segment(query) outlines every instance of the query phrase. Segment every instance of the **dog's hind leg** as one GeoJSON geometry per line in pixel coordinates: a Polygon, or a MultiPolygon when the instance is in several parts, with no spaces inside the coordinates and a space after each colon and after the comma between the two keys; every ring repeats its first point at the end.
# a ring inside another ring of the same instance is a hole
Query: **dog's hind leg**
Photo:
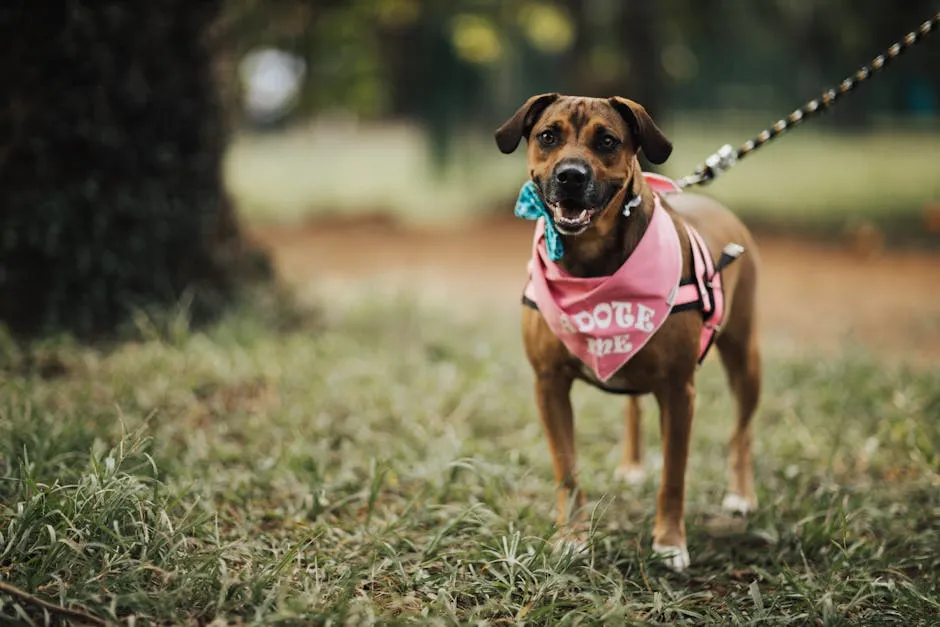
{"type": "Polygon", "coordinates": [[[761,363],[756,330],[751,325],[744,339],[731,335],[722,335],[716,343],[736,402],[736,425],[729,444],[729,487],[722,504],[724,510],[734,513],[746,514],[757,506],[757,497],[754,489],[751,433],[750,424],[759,400],[761,381],[761,363]]]}
{"type": "Polygon", "coordinates": [[[646,476],[643,459],[642,426],[642,417],[641,408],[638,395],[630,395],[626,405],[626,415],[623,454],[621,461],[615,472],[615,478],[631,485],[639,485],[644,481],[646,476]]]}

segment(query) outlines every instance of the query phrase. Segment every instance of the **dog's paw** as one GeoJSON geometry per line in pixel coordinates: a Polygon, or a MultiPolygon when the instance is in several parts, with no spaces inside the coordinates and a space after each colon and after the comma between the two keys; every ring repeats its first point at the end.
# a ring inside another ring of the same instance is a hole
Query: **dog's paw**
{"type": "Polygon", "coordinates": [[[631,486],[638,486],[643,484],[646,478],[646,469],[641,465],[629,465],[625,464],[617,467],[614,473],[614,478],[619,481],[631,486]]]}
{"type": "Polygon", "coordinates": [[[755,509],[755,504],[750,501],[746,498],[740,495],[733,493],[728,493],[724,498],[721,506],[724,511],[729,514],[736,515],[745,516],[755,509]]]}
{"type": "Polygon", "coordinates": [[[670,546],[660,545],[654,542],[653,547],[653,553],[657,556],[661,558],[661,562],[670,569],[676,572],[681,572],[687,569],[690,565],[690,556],[686,546],[670,546]]]}

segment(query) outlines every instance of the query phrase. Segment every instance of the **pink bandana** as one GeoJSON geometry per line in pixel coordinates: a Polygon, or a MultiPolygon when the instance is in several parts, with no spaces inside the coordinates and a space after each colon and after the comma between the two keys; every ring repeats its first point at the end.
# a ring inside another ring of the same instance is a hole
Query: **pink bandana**
{"type": "Polygon", "coordinates": [[[650,223],[639,244],[626,261],[612,276],[581,278],[571,276],[549,259],[544,242],[544,219],[538,219],[534,241],[533,256],[529,263],[530,280],[526,288],[526,296],[534,301],[549,327],[576,356],[604,383],[644,346],[665,321],[673,306],[682,272],[682,255],[678,235],[671,217],[661,205],[658,195],[654,195],[655,204],[650,223]]]}

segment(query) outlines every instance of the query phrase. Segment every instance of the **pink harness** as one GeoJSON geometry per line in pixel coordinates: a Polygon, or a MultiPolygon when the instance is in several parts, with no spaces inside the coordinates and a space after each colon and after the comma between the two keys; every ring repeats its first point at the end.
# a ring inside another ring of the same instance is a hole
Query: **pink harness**
{"type": "Polygon", "coordinates": [[[573,277],[548,258],[544,238],[544,218],[538,219],[533,244],[533,254],[528,264],[529,276],[522,302],[540,311],[547,324],[575,356],[591,369],[600,381],[606,382],[644,346],[671,314],[692,309],[700,310],[704,318],[699,350],[699,363],[704,359],[718,332],[724,315],[724,301],[720,274],[704,240],[694,228],[685,223],[691,247],[692,277],[681,281],[682,257],[679,238],[672,219],[661,205],[660,194],[679,190],[670,179],[644,172],[646,179],[656,193],[650,224],[636,248],[621,267],[611,276],[585,278],[573,277]]]}

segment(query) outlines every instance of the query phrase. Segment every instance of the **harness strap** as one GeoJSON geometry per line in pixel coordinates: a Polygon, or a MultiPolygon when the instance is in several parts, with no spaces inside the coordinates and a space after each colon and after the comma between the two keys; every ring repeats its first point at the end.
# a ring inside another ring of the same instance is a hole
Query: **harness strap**
{"type": "Polygon", "coordinates": [[[692,250],[693,262],[693,273],[698,289],[698,295],[701,300],[703,316],[706,321],[713,316],[718,306],[713,288],[713,283],[718,275],[717,274],[706,244],[697,231],[686,223],[685,227],[689,237],[692,250]]]}
{"type": "Polygon", "coordinates": [[[684,311],[693,310],[701,310],[703,305],[699,296],[699,287],[697,281],[694,276],[680,281],[670,314],[680,313],[684,311]]]}
{"type": "Polygon", "coordinates": [[[736,260],[744,251],[744,247],[739,244],[733,243],[728,243],[725,247],[716,265],[715,271],[719,272],[736,260]]]}

